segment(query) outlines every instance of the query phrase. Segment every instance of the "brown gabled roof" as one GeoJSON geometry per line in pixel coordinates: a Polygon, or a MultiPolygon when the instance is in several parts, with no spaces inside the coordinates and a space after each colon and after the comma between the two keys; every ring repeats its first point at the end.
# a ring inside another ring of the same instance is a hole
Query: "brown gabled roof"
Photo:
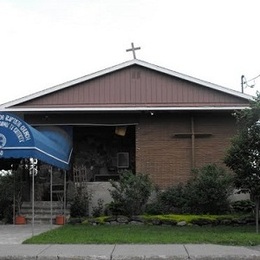
{"type": "Polygon", "coordinates": [[[148,63],[140,60],[134,59],[106,69],[70,81],[1,105],[0,109],[10,111],[118,111],[122,110],[129,111],[154,110],[221,110],[245,108],[253,98],[246,94],[242,93],[183,74],[148,63]]]}

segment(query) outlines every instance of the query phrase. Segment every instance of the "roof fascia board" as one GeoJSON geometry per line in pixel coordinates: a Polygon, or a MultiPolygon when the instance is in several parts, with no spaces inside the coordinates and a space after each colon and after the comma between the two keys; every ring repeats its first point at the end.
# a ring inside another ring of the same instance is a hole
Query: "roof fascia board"
{"type": "Polygon", "coordinates": [[[221,110],[223,111],[228,110],[226,111],[233,110],[240,110],[245,109],[250,107],[248,106],[204,106],[200,107],[124,107],[96,108],[44,108],[14,108],[0,109],[0,111],[5,112],[83,112],[128,112],[155,111],[193,111],[198,110],[196,111],[213,110],[221,110]]]}

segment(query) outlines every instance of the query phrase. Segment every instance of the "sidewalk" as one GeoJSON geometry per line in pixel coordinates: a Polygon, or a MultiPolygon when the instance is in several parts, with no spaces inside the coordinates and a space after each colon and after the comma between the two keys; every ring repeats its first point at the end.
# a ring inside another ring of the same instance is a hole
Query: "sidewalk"
{"type": "Polygon", "coordinates": [[[260,251],[253,248],[227,246],[213,245],[207,245],[203,244],[197,245],[192,244],[184,245],[175,244],[171,245],[20,245],[0,245],[0,260],[8,259],[17,260],[33,259],[42,260],[70,260],[74,259],[81,260],[92,260],[96,259],[101,260],[118,260],[120,259],[135,260],[143,259],[148,260],[155,260],[159,259],[168,260],[179,259],[177,260],[186,259],[199,259],[203,260],[210,259],[226,259],[230,260],[245,259],[260,259],[260,251]]]}
{"type": "MultiPolygon", "coordinates": [[[[202,260],[213,259],[219,260],[224,259],[232,260],[243,259],[260,259],[260,246],[252,247],[223,246],[219,245],[203,244],[194,244],[142,245],[137,244],[135,245],[130,244],[126,245],[34,245],[20,244],[26,239],[32,237],[32,229],[30,225],[21,226],[9,225],[0,225],[0,260],[29,260],[35,259],[40,260],[91,260],[154,260],[161,259],[165,260],[198,259],[202,260]]],[[[52,228],[57,228],[57,226],[41,225],[36,225],[34,228],[34,235],[44,232],[52,228]]]]}

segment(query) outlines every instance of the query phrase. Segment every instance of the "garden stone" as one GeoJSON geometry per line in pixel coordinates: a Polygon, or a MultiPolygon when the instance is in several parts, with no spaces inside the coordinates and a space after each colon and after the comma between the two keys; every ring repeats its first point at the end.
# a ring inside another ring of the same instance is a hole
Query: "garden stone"
{"type": "Polygon", "coordinates": [[[114,216],[112,216],[107,218],[106,217],[105,221],[108,222],[116,221],[118,219],[114,216]]]}
{"type": "Polygon", "coordinates": [[[140,221],[130,221],[129,224],[136,225],[144,225],[144,223],[140,221]]]}
{"type": "Polygon", "coordinates": [[[124,224],[129,222],[129,218],[125,216],[118,216],[117,218],[117,222],[121,224],[124,224]]]}
{"type": "Polygon", "coordinates": [[[247,223],[247,221],[243,220],[239,220],[236,222],[240,225],[246,225],[247,223]]]}
{"type": "Polygon", "coordinates": [[[89,219],[88,222],[93,225],[98,223],[97,222],[95,219],[94,219],[89,219]]]}
{"type": "Polygon", "coordinates": [[[222,220],[222,224],[225,225],[231,225],[232,223],[232,221],[230,220],[222,220]]]}
{"type": "Polygon", "coordinates": [[[155,225],[161,225],[161,221],[156,219],[154,219],[153,221],[152,219],[152,224],[155,225]]]}
{"type": "Polygon", "coordinates": [[[177,223],[177,226],[186,226],[187,224],[187,222],[185,221],[181,221],[177,223]]]}
{"type": "Polygon", "coordinates": [[[113,225],[118,225],[120,224],[116,221],[111,221],[110,224],[113,225]]]}
{"type": "Polygon", "coordinates": [[[131,219],[131,221],[143,222],[143,218],[140,216],[132,216],[131,219]]]}

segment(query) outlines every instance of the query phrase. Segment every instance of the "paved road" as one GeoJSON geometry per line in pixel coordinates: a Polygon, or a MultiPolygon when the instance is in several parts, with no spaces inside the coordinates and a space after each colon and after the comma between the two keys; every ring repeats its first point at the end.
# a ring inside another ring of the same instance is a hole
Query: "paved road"
{"type": "MultiPolygon", "coordinates": [[[[199,259],[203,260],[212,259],[220,260],[223,259],[233,260],[242,259],[260,259],[260,246],[254,247],[247,247],[227,246],[204,244],[188,244],[148,245],[135,245],[131,244],[125,245],[32,245],[20,244],[26,239],[32,237],[32,229],[31,225],[18,226],[12,225],[0,225],[0,260],[5,260],[9,259],[16,260],[32,259],[43,260],[70,260],[74,259],[81,260],[135,260],[175,260],[188,259],[192,260],[199,259]]],[[[34,235],[44,232],[53,228],[57,228],[57,226],[41,225],[36,225],[34,228],[34,235]]]]}

